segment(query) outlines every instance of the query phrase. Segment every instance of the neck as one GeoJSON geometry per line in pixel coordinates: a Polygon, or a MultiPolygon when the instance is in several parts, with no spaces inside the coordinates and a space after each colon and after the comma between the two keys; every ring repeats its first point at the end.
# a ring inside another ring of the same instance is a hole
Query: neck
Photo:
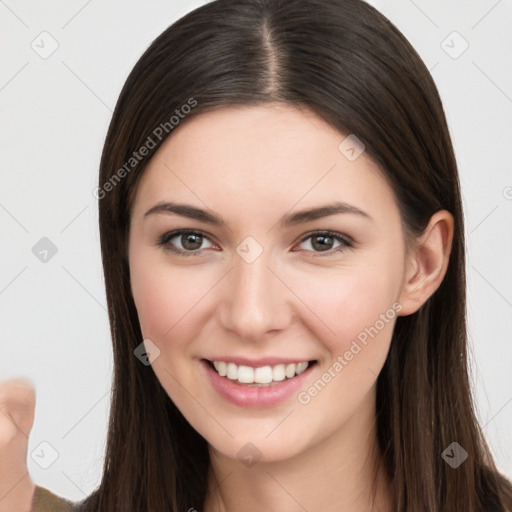
{"type": "Polygon", "coordinates": [[[321,510],[325,512],[370,512],[391,512],[393,508],[391,483],[384,466],[376,435],[375,416],[375,393],[369,393],[367,402],[337,430],[329,434],[307,450],[285,460],[275,461],[260,461],[249,469],[237,460],[227,457],[210,446],[210,466],[208,478],[208,490],[204,512],[234,512],[238,511],[257,512],[276,510],[283,512],[302,512],[306,510],[321,510]]]}

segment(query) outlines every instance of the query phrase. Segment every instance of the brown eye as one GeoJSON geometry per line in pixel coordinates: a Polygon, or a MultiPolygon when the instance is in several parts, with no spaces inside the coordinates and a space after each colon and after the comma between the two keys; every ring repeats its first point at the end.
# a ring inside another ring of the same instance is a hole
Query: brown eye
{"type": "Polygon", "coordinates": [[[329,250],[331,249],[334,242],[334,238],[323,235],[312,236],[311,239],[312,240],[311,245],[317,250],[322,251],[329,250]]]}
{"type": "Polygon", "coordinates": [[[165,247],[164,249],[176,254],[187,256],[194,256],[201,255],[202,251],[201,247],[205,240],[209,239],[200,232],[187,230],[183,230],[181,231],[175,231],[167,233],[161,236],[157,242],[157,245],[165,247]]]}
{"type": "Polygon", "coordinates": [[[200,248],[203,239],[202,235],[192,234],[182,234],[180,240],[183,247],[187,250],[196,250],[200,248]]]}
{"type": "Polygon", "coordinates": [[[337,233],[329,232],[316,232],[302,239],[301,244],[303,244],[310,239],[309,245],[310,249],[306,247],[306,250],[312,250],[312,252],[327,253],[341,252],[346,248],[352,247],[352,242],[343,236],[337,233]],[[336,242],[339,245],[335,246],[336,242]]]}

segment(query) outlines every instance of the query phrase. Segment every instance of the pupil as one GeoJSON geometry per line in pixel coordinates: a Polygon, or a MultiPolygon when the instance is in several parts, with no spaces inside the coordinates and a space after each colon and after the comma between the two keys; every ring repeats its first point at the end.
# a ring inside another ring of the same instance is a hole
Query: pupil
{"type": "Polygon", "coordinates": [[[183,246],[187,249],[192,250],[198,249],[201,245],[201,237],[200,235],[190,234],[186,234],[182,236],[182,242],[183,246]],[[192,239],[192,247],[191,247],[187,245],[192,239]],[[195,246],[194,245],[194,239],[196,239],[195,246]]]}
{"type": "Polygon", "coordinates": [[[330,240],[332,243],[332,238],[328,236],[320,235],[313,238],[313,246],[317,249],[324,250],[329,249],[328,245],[330,240]],[[318,246],[315,242],[317,240],[322,240],[322,241],[318,246]],[[327,239],[327,244],[326,242],[327,239]]]}

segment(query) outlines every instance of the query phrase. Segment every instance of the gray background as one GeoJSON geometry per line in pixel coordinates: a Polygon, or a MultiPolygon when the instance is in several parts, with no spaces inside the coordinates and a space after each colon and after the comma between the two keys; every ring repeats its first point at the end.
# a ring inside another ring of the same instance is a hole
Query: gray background
{"type": "MultiPolygon", "coordinates": [[[[0,380],[25,375],[33,381],[37,392],[36,418],[29,442],[29,470],[35,482],[69,499],[82,499],[100,483],[108,415],[112,359],[101,265],[96,201],[91,193],[96,185],[100,154],[113,107],[127,74],[150,42],[177,18],[205,2],[195,1],[40,1],[0,0],[0,106],[3,123],[0,138],[1,157],[0,224],[2,228],[0,294],[1,333],[0,380]],[[46,236],[58,250],[41,261],[33,252],[33,246],[44,250],[46,236]],[[59,47],[48,57],[53,44],[59,47]]],[[[376,0],[370,2],[393,21],[413,44],[433,74],[443,100],[459,164],[466,217],[469,326],[472,352],[472,373],[478,415],[500,469],[512,479],[512,237],[512,71],[510,49],[512,45],[511,0],[470,1],[376,0]]]]}

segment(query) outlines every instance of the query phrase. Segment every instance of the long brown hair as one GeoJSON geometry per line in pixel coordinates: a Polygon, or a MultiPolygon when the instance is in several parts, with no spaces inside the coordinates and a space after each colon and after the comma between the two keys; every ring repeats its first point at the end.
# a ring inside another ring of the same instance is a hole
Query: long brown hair
{"type": "Polygon", "coordinates": [[[393,482],[397,512],[512,512],[512,486],[497,470],[476,419],[467,368],[465,253],[464,228],[458,171],[442,104],[433,79],[416,51],[388,19],[362,0],[216,0],[192,11],[171,25],[148,47],[128,77],[117,102],[105,142],[100,167],[98,189],[101,246],[114,358],[111,408],[104,468],[100,486],[81,504],[82,511],[125,512],[203,509],[209,462],[207,443],[189,424],[164,391],[150,366],[142,365],[133,352],[143,339],[130,286],[127,244],[131,207],[139,180],[152,156],[175,128],[198,114],[228,106],[279,102],[308,108],[342,133],[357,135],[394,190],[406,236],[420,236],[434,212],[444,208],[454,216],[454,235],[448,270],[440,287],[415,314],[397,318],[388,358],[377,380],[377,414],[378,438],[386,467],[393,482]],[[455,441],[468,453],[468,458],[455,470],[440,455],[455,441]]]}

